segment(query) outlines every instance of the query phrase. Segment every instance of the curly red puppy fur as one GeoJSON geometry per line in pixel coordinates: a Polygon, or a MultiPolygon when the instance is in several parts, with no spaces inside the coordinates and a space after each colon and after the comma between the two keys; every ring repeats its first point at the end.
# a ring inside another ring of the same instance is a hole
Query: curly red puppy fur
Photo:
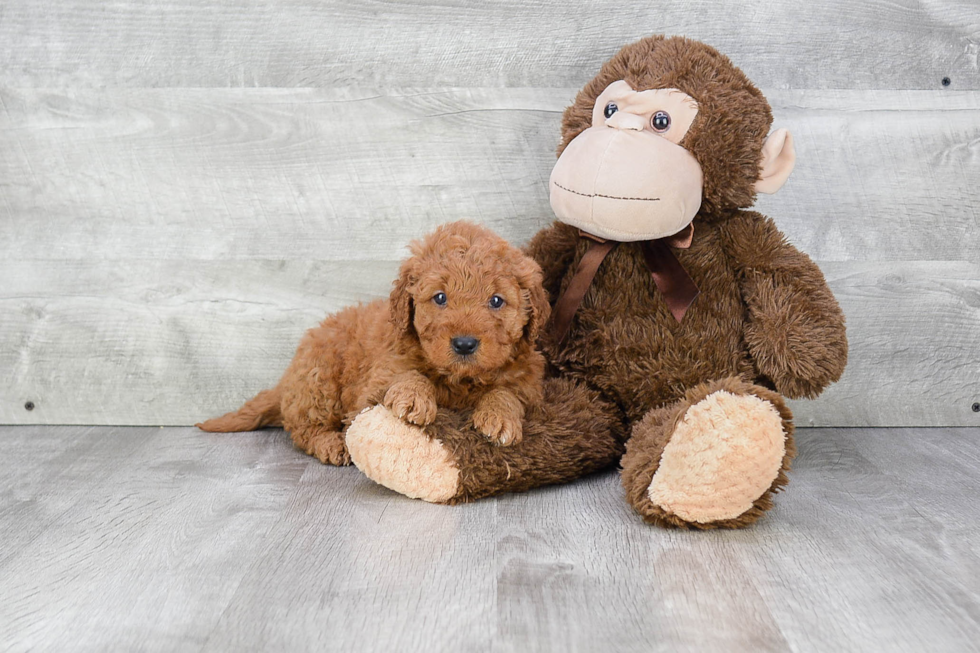
{"type": "Polygon", "coordinates": [[[249,431],[266,426],[284,426],[298,448],[328,464],[345,465],[350,463],[343,432],[357,413],[380,402],[409,423],[425,426],[435,419],[437,408],[472,409],[472,424],[495,444],[508,445],[521,441],[525,407],[540,401],[545,361],[533,345],[550,312],[539,265],[489,230],[463,221],[441,226],[423,240],[410,244],[412,256],[403,263],[389,299],[343,309],[307,332],[277,387],[261,392],[236,411],[196,425],[207,432],[249,431]]]}

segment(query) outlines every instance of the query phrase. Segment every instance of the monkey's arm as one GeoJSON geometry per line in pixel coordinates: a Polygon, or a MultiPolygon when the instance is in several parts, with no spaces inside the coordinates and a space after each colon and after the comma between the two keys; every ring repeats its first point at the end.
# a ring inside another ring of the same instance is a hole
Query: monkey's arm
{"type": "Polygon", "coordinates": [[[533,259],[541,266],[543,273],[543,285],[553,305],[560,292],[562,281],[568,268],[573,264],[580,237],[577,228],[557,222],[539,231],[524,248],[524,252],[533,259]]]}
{"type": "Polygon", "coordinates": [[[843,314],[822,273],[809,257],[792,246],[769,218],[750,211],[743,211],[720,227],[724,246],[734,265],[739,278],[742,296],[748,309],[745,339],[758,371],[772,381],[777,391],[790,398],[815,397],[830,384],[839,379],[846,365],[848,349],[843,314]]]}

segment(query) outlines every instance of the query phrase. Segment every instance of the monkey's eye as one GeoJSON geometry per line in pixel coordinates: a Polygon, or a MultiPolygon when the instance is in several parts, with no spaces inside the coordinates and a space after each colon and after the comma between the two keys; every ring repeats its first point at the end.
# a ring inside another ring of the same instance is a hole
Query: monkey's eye
{"type": "Polygon", "coordinates": [[[497,295],[493,295],[490,299],[488,303],[491,309],[500,309],[506,302],[501,296],[497,295]]]}
{"type": "Polygon", "coordinates": [[[671,120],[669,114],[663,111],[657,111],[653,116],[651,120],[651,124],[655,132],[661,132],[659,133],[665,132],[670,128],[671,120]]]}
{"type": "Polygon", "coordinates": [[[614,114],[618,111],[618,106],[613,102],[609,102],[604,109],[604,115],[607,120],[614,114]]]}
{"type": "Polygon", "coordinates": [[[447,303],[447,295],[443,292],[438,292],[433,296],[432,300],[436,305],[441,306],[445,306],[447,303]]]}

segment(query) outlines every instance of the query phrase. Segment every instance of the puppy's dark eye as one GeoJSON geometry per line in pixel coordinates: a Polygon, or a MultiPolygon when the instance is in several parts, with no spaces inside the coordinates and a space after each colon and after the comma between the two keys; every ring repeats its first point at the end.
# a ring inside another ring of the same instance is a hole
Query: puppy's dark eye
{"type": "Polygon", "coordinates": [[[618,111],[618,107],[615,102],[610,102],[605,106],[604,111],[604,115],[607,120],[614,114],[618,111]]]}
{"type": "Polygon", "coordinates": [[[447,295],[443,292],[438,292],[433,296],[432,300],[436,305],[441,306],[445,306],[447,303],[447,295]]]}
{"type": "Polygon", "coordinates": [[[490,308],[495,309],[499,309],[505,304],[505,300],[501,296],[497,295],[493,295],[489,300],[489,304],[490,308]]]}
{"type": "Polygon", "coordinates": [[[657,111],[653,116],[651,120],[651,124],[655,132],[665,132],[669,129],[671,122],[669,114],[663,111],[657,111]]]}

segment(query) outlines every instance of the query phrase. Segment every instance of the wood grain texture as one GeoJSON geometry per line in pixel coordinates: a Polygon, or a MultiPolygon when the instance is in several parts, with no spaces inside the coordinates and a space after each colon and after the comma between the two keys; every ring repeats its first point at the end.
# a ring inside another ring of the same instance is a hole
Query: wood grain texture
{"type": "Polygon", "coordinates": [[[794,473],[778,511],[783,523],[764,540],[778,547],[779,554],[769,555],[748,532],[736,546],[749,571],[758,578],[779,578],[790,593],[759,582],[758,589],[787,639],[825,643],[814,650],[897,650],[978,651],[977,627],[980,623],[980,598],[973,588],[980,587],[976,520],[970,516],[978,482],[977,429],[826,430],[804,431],[794,473]],[[830,618],[821,607],[830,603],[841,611],[830,618]]]}
{"type": "Polygon", "coordinates": [[[846,315],[849,344],[849,362],[841,381],[833,385],[816,400],[790,402],[797,424],[809,426],[847,426],[980,425],[980,413],[972,411],[973,404],[980,401],[980,291],[980,266],[976,263],[929,261],[907,262],[821,262],[821,266],[846,315]]]}
{"type": "Polygon", "coordinates": [[[374,90],[150,90],[92,91],[88,92],[2,91],[7,112],[0,116],[0,168],[5,169],[0,240],[21,258],[253,258],[338,260],[402,258],[406,244],[441,223],[462,218],[476,219],[512,238],[523,239],[550,220],[547,204],[547,182],[557,140],[559,115],[567,99],[535,90],[439,89],[387,93],[374,90]]]}
{"type": "Polygon", "coordinates": [[[107,482],[118,465],[125,464],[140,446],[140,438],[115,437],[122,432],[115,428],[50,427],[45,429],[3,429],[0,439],[0,457],[3,461],[3,471],[0,475],[3,500],[0,510],[0,541],[4,542],[0,555],[0,570],[12,558],[30,546],[46,529],[58,524],[84,494],[107,482]],[[38,484],[38,468],[47,468],[47,483],[38,484]]]}
{"type": "MultiPolygon", "coordinates": [[[[104,429],[86,434],[100,449],[114,451],[113,455],[72,457],[77,450],[70,431],[55,431],[65,452],[60,459],[33,458],[32,472],[11,486],[3,475],[2,523],[13,531],[34,530],[30,543],[5,558],[0,569],[5,599],[0,607],[0,648],[7,650],[41,649],[88,650],[117,646],[131,650],[174,650],[202,643],[246,569],[239,563],[253,554],[271,525],[281,517],[282,507],[311,461],[291,454],[288,438],[260,434],[239,448],[213,438],[202,438],[188,428],[178,434],[160,429],[104,429]],[[36,515],[55,512],[39,525],[36,515]]],[[[26,456],[35,448],[34,439],[48,439],[44,431],[3,431],[3,450],[26,456]]]]}
{"type": "Polygon", "coordinates": [[[0,277],[11,280],[0,303],[0,330],[5,342],[0,351],[0,423],[27,419],[35,423],[105,422],[142,425],[191,424],[240,404],[240,400],[276,383],[291,358],[304,332],[341,307],[387,294],[398,267],[395,262],[178,261],[126,260],[107,265],[101,261],[0,262],[0,277]],[[33,412],[24,409],[27,400],[35,403],[33,412]]]}
{"type": "Polygon", "coordinates": [[[366,84],[408,86],[426,83],[449,86],[580,86],[623,44],[653,33],[681,34],[710,43],[727,54],[762,86],[780,88],[840,88],[937,89],[943,76],[951,76],[957,88],[979,89],[980,20],[973,0],[941,0],[936,2],[820,0],[806,3],[754,1],[719,3],[708,0],[681,3],[563,2],[559,1],[471,3],[436,0],[346,2],[330,1],[184,0],[167,2],[94,4],[80,0],[6,0],[0,26],[0,83],[31,87],[72,85],[156,87],[294,87],[366,84]]]}
{"type": "Polygon", "coordinates": [[[800,6],[750,2],[732,6],[612,6],[607,3],[480,6],[435,2],[338,4],[219,2],[119,3],[99,7],[68,0],[33,3],[15,0],[0,11],[0,194],[0,423],[186,424],[225,411],[276,380],[304,330],[344,304],[385,295],[406,243],[441,223],[465,217],[484,223],[515,242],[523,242],[551,219],[547,188],[561,112],[596,66],[621,44],[650,31],[681,32],[710,41],[732,56],[766,91],[779,125],[794,132],[800,162],[785,189],[757,205],[825,269],[848,315],[852,353],[845,379],[816,402],[795,402],[799,423],[814,425],[976,425],[980,419],[969,407],[980,398],[977,297],[980,210],[973,187],[980,176],[980,96],[978,78],[977,16],[969,2],[818,2],[800,6]],[[953,78],[949,89],[936,87],[941,74],[953,78]]]}
{"type": "MultiPolygon", "coordinates": [[[[359,90],[198,89],[67,91],[0,89],[6,110],[0,118],[0,243],[18,259],[100,258],[395,260],[403,255],[405,244],[438,224],[466,217],[477,220],[521,243],[552,219],[547,186],[558,138],[561,112],[574,95],[574,89],[485,89],[359,90]]],[[[793,242],[817,260],[975,260],[980,247],[980,212],[970,180],[980,179],[980,92],[785,91],[769,93],[777,126],[787,126],[795,135],[799,165],[779,194],[759,197],[758,209],[774,217],[793,242]]]]}
{"type": "MultiPolygon", "coordinates": [[[[395,262],[153,261],[75,262],[0,261],[0,277],[15,280],[0,303],[0,333],[10,344],[0,349],[0,423],[120,423],[140,425],[186,425],[233,409],[260,390],[274,385],[290,360],[303,332],[341,306],[386,295],[396,270],[395,262]],[[23,409],[27,400],[35,404],[33,411],[23,409]]],[[[821,264],[848,318],[850,362],[843,379],[815,401],[791,402],[800,425],[978,425],[980,416],[970,408],[980,397],[980,265],[960,262],[900,262],[827,262],[821,264]]]]}
{"type": "Polygon", "coordinates": [[[576,483],[449,508],[406,499],[370,482],[355,469],[322,466],[292,448],[281,430],[235,435],[203,434],[188,428],[7,427],[0,429],[0,457],[17,463],[0,471],[0,527],[5,535],[37,525],[30,539],[5,552],[0,565],[0,648],[6,651],[83,650],[578,651],[980,651],[980,534],[978,429],[801,429],[791,483],[765,521],[738,532],[676,532],[645,525],[628,507],[615,471],[576,483]]]}
{"type": "Polygon", "coordinates": [[[459,508],[433,505],[406,499],[368,481],[357,469],[312,465],[301,481],[275,528],[266,539],[264,552],[256,558],[211,632],[203,651],[379,650],[470,651],[485,649],[492,640],[497,587],[493,568],[497,521],[492,501],[459,508]]]}
{"type": "MultiPolygon", "coordinates": [[[[406,243],[439,223],[465,216],[482,221],[517,243],[548,221],[547,184],[558,117],[571,91],[446,89],[380,95],[366,91],[121,91],[84,93],[6,92],[7,120],[0,157],[7,171],[0,232],[5,251],[0,360],[7,364],[0,395],[0,421],[19,423],[84,423],[185,424],[228,409],[277,379],[303,330],[348,302],[385,295],[406,243]],[[29,399],[38,406],[31,414],[22,409],[29,399]]],[[[980,398],[976,287],[980,212],[967,179],[980,176],[980,93],[789,91],[770,94],[778,122],[795,132],[800,158],[793,178],[778,195],[760,197],[759,209],[775,217],[790,239],[824,266],[849,318],[852,353],[848,373],[819,401],[794,404],[799,422],[812,425],[974,425],[980,417],[969,408],[980,398]]]]}

